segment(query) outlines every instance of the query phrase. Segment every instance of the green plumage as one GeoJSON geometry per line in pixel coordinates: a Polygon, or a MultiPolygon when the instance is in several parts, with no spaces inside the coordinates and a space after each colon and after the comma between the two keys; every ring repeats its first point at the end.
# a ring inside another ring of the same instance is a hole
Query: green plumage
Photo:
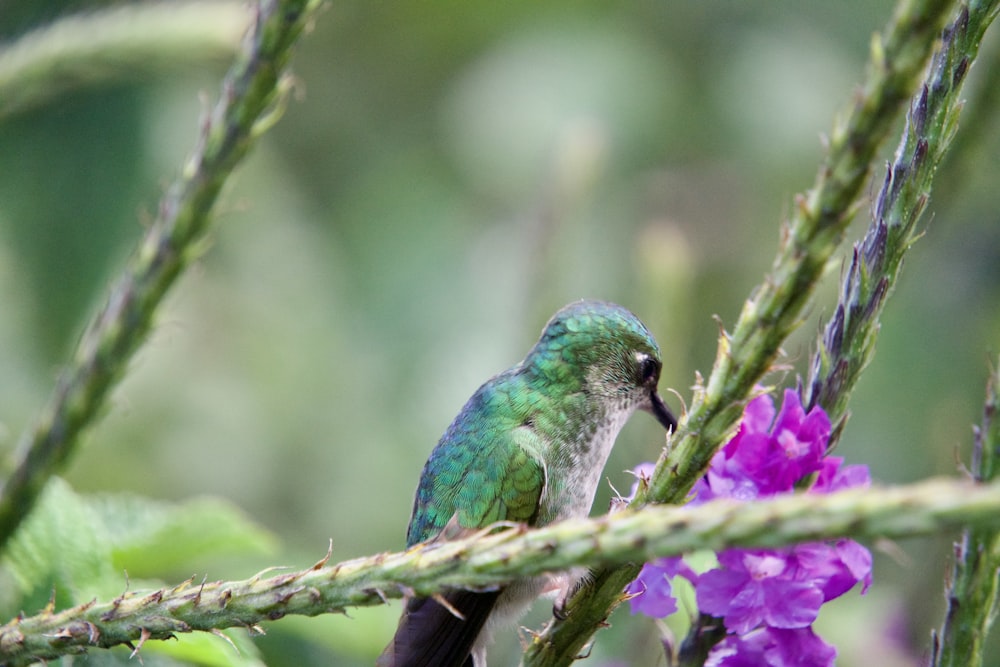
{"type": "Polygon", "coordinates": [[[540,497],[545,481],[545,470],[541,459],[543,443],[528,425],[540,406],[523,384],[523,380],[509,371],[479,389],[447,431],[426,463],[417,492],[407,539],[408,547],[434,537],[456,514],[459,527],[472,529],[504,520],[533,523],[537,515],[540,497]]]}
{"type": "MultiPolygon", "coordinates": [[[[659,349],[651,334],[633,314],[618,305],[597,301],[579,301],[563,308],[547,323],[540,338],[522,362],[490,379],[474,393],[434,448],[421,474],[407,536],[408,546],[436,538],[445,529],[468,533],[503,520],[538,525],[588,513],[606,459],[621,427],[636,408],[651,411],[666,428],[676,425],[656,391],[660,370],[659,349]]],[[[457,591],[448,598],[467,620],[461,621],[434,601],[410,600],[396,636],[381,658],[379,665],[465,665],[474,640],[477,667],[485,662],[480,629],[491,609],[516,617],[537,593],[542,582],[534,581],[512,586],[504,592],[481,595],[457,591]]]]}

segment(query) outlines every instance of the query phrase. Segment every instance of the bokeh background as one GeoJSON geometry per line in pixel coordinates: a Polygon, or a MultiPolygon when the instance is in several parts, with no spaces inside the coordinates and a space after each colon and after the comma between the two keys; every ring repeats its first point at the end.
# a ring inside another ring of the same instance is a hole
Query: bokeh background
{"type": "MultiPolygon", "coordinates": [[[[822,150],[822,137],[861,81],[871,35],[887,22],[893,4],[884,0],[749,2],[380,2],[330,1],[296,53],[296,90],[281,122],[264,137],[226,191],[207,251],[172,292],[152,336],[64,475],[78,493],[130,492],[169,501],[207,495],[228,499],[277,538],[273,550],[197,559],[155,574],[164,580],[244,578],[269,565],[307,566],[322,556],[331,537],[336,560],[402,547],[414,489],[422,463],[452,417],[481,382],[520,359],[554,309],[581,296],[615,300],[635,311],[658,337],[666,360],[661,386],[675,410],[690,397],[697,373],[708,375],[719,325],[732,326],[744,299],[768,269],[792,195],[811,185],[822,150]]],[[[110,85],[75,88],[0,123],[0,446],[7,458],[51,390],[57,370],[194,144],[199,121],[229,62],[227,53],[137,71],[110,85]]],[[[973,74],[959,141],[939,176],[924,227],[883,320],[877,355],[853,397],[851,419],[837,454],[868,465],[880,483],[910,482],[935,474],[955,474],[980,414],[986,370],[1000,347],[1000,138],[992,99],[999,42],[994,34],[973,74]]],[[[864,599],[853,593],[824,610],[818,629],[841,649],[840,665],[913,665],[928,649],[930,628],[940,623],[951,536],[876,546],[876,585],[864,599]]],[[[398,605],[315,619],[290,618],[270,624],[256,644],[267,665],[369,665],[395,628],[398,605]]],[[[588,664],[657,664],[660,626],[622,609],[600,635],[588,664]]],[[[639,414],[626,428],[609,462],[595,511],[604,512],[613,486],[626,492],[632,480],[625,470],[658,456],[664,437],[653,420],[639,414]]],[[[784,349],[793,372],[770,379],[788,385],[803,371],[822,317],[832,310],[842,263],[837,257],[803,326],[784,349]]],[[[105,7],[110,3],[2,0],[0,36],[8,40],[69,12],[105,7]]],[[[518,646],[514,632],[499,641],[495,664],[509,664],[518,646]]],[[[543,602],[526,624],[538,626],[550,610],[543,602]]],[[[855,239],[867,221],[867,202],[851,232],[855,239]]]]}

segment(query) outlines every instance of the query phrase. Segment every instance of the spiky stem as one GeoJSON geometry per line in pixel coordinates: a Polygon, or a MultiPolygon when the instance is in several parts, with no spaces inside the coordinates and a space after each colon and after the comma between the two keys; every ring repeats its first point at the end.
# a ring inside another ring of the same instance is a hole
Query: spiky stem
{"type": "Polygon", "coordinates": [[[62,372],[49,402],[34,426],[21,439],[19,464],[0,490],[0,551],[34,504],[46,480],[66,463],[83,430],[96,419],[110,390],[149,333],[157,306],[186,266],[197,254],[212,217],[211,213],[222,186],[259,135],[273,121],[289,85],[283,75],[295,42],[319,0],[263,0],[258,7],[256,21],[246,37],[244,48],[223,83],[220,100],[204,125],[196,150],[161,203],[158,217],[134,252],[122,277],[113,285],[103,308],[88,325],[68,366],[62,372]]]}
{"type": "MultiPolygon", "coordinates": [[[[948,604],[945,618],[939,635],[935,636],[931,661],[932,667],[979,667],[983,662],[983,647],[998,610],[998,592],[1000,568],[1000,533],[994,528],[975,526],[965,530],[959,543],[955,544],[955,561],[946,594],[948,604]]],[[[981,426],[976,430],[971,471],[976,482],[989,485],[996,477],[1000,459],[1000,359],[987,385],[987,393],[981,426]]]]}
{"type": "Polygon", "coordinates": [[[126,593],[108,602],[93,602],[56,613],[48,609],[35,616],[15,619],[0,628],[0,666],[12,667],[98,647],[134,644],[193,631],[212,631],[235,626],[249,627],[290,614],[311,616],[378,604],[409,592],[427,597],[450,587],[482,588],[502,584],[512,579],[579,566],[609,566],[687,552],[695,548],[770,547],[833,537],[900,537],[933,533],[961,525],[996,526],[1000,521],[1000,485],[938,479],[907,486],[879,489],[854,489],[826,495],[802,493],[746,504],[723,498],[697,507],[649,506],[639,511],[567,521],[531,531],[520,527],[460,540],[421,545],[404,552],[383,554],[327,566],[326,558],[307,570],[277,574],[264,573],[243,581],[196,584],[190,580],[172,588],[143,593],[126,593]]]}
{"type": "MultiPolygon", "coordinates": [[[[771,367],[783,341],[800,322],[802,312],[826,264],[841,241],[862,187],[869,177],[874,153],[885,139],[903,101],[912,93],[952,4],[945,0],[902,0],[882,36],[873,41],[867,79],[847,119],[836,124],[830,138],[828,156],[820,168],[813,188],[796,199],[792,219],[784,226],[771,272],[746,302],[732,334],[722,333],[713,370],[704,388],[698,391],[688,413],[657,464],[648,492],[640,492],[636,502],[680,503],[706,468],[714,452],[735,427],[754,386],[771,367]]],[[[569,600],[564,619],[555,621],[527,652],[525,665],[569,665],[619,602],[621,591],[640,571],[638,563],[611,570],[601,570],[569,600]]]]}
{"type": "Polygon", "coordinates": [[[827,413],[833,426],[829,446],[835,444],[846,422],[848,399],[861,373],[873,357],[880,316],[901,268],[904,255],[917,237],[916,225],[928,201],[934,174],[956,131],[961,104],[960,91],[985,31],[997,14],[998,2],[974,2],[960,8],[957,17],[942,34],[942,44],[931,61],[925,81],[911,102],[906,124],[892,163],[888,165],[882,187],[875,201],[872,221],[862,241],[855,244],[850,265],[843,283],[838,305],[822,336],[812,361],[803,399],[807,409],[819,404],[827,413]]]}
{"type": "MultiPolygon", "coordinates": [[[[973,8],[961,7],[955,19],[943,32],[941,42],[930,63],[924,83],[911,101],[904,129],[892,163],[887,166],[885,177],[873,209],[873,219],[863,239],[854,245],[851,261],[842,285],[838,304],[817,345],[802,394],[806,410],[818,405],[826,411],[832,424],[829,447],[834,447],[846,425],[848,400],[859,377],[874,355],[880,317],[901,269],[904,256],[916,239],[918,222],[928,202],[933,176],[954,135],[960,108],[959,92],[985,31],[995,15],[995,8],[980,5],[973,8]]],[[[706,628],[718,627],[721,621],[702,617],[693,624],[692,635],[701,637],[706,628]]]]}

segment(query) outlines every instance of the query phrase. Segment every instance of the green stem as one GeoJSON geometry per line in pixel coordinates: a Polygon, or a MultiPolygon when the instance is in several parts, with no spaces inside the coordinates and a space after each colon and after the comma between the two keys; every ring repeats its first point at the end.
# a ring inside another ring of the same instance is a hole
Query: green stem
{"type": "Polygon", "coordinates": [[[119,5],[109,9],[63,18],[27,34],[0,50],[0,121],[14,113],[22,113],[75,87],[91,86],[114,81],[141,81],[153,72],[214,58],[229,58],[239,46],[240,37],[247,28],[249,17],[245,3],[231,2],[178,1],[119,5]]]}
{"type": "Polygon", "coordinates": [[[385,553],[328,566],[325,559],[304,571],[259,575],[243,581],[194,584],[191,580],[159,591],[126,593],[108,602],[92,602],[56,613],[50,608],[35,616],[14,619],[0,628],[0,666],[17,666],[79,652],[89,647],[105,647],[168,638],[177,633],[218,630],[239,625],[255,629],[256,624],[290,614],[311,616],[342,611],[351,606],[372,606],[411,592],[425,597],[453,587],[482,588],[502,584],[512,579],[581,566],[608,566],[684,553],[697,549],[720,549],[732,547],[770,547],[836,537],[868,538],[924,535],[964,525],[995,526],[1000,522],[1000,484],[975,484],[965,480],[934,479],[907,486],[876,489],[853,489],[827,495],[800,493],[747,504],[723,498],[695,507],[653,506],[602,517],[572,520],[533,530],[520,527],[461,540],[424,544],[400,553],[385,553]]]}
{"type": "Polygon", "coordinates": [[[220,101],[204,123],[197,148],[160,205],[158,217],[130,259],[124,274],[112,287],[103,308],[88,325],[68,366],[60,374],[53,394],[34,427],[23,436],[20,447],[22,453],[16,469],[0,490],[0,551],[32,507],[47,479],[66,464],[83,430],[97,418],[109,392],[151,330],[155,310],[188,263],[201,252],[201,243],[212,219],[211,212],[221,188],[261,131],[272,121],[288,88],[284,74],[292,47],[319,0],[263,0],[257,10],[257,20],[247,36],[243,50],[224,81],[220,101]]]}
{"type": "Polygon", "coordinates": [[[713,648],[719,643],[724,640],[728,632],[722,619],[701,613],[693,623],[692,627],[679,648],[673,667],[699,667],[704,665],[713,648]]]}
{"type": "MultiPolygon", "coordinates": [[[[995,528],[973,527],[965,530],[960,543],[956,545],[955,561],[946,595],[948,604],[945,618],[939,635],[935,637],[931,665],[935,667],[977,667],[983,664],[984,644],[997,613],[1000,564],[1000,533],[995,528]]],[[[982,422],[975,435],[975,445],[971,472],[977,482],[987,484],[996,478],[1000,455],[1000,364],[994,370],[987,387],[987,394],[982,422]]]]}
{"type": "MultiPolygon", "coordinates": [[[[824,268],[841,241],[863,187],[868,180],[876,150],[883,143],[904,100],[911,95],[953,3],[949,0],[902,0],[882,36],[874,41],[866,81],[845,121],[836,124],[830,137],[828,156],[820,168],[812,190],[796,198],[792,219],[783,227],[777,254],[770,273],[746,302],[732,334],[723,332],[712,372],[705,386],[698,389],[690,408],[657,465],[648,489],[640,489],[637,503],[682,503],[695,481],[702,475],[716,449],[735,429],[745,403],[778,354],[780,345],[800,322],[802,310],[812,294],[824,268]]],[[[640,572],[638,563],[595,573],[589,584],[580,588],[567,604],[565,618],[553,622],[525,655],[525,665],[538,666],[570,665],[619,602],[622,589],[640,572]]]]}
{"type": "MultiPolygon", "coordinates": [[[[970,14],[968,7],[962,6],[955,19],[943,32],[940,45],[930,63],[924,83],[911,101],[906,123],[894,156],[875,202],[873,219],[863,239],[855,245],[836,309],[817,345],[803,393],[806,410],[818,405],[828,413],[832,426],[828,447],[832,449],[839,439],[848,418],[847,403],[859,377],[873,357],[881,315],[897,281],[905,254],[917,238],[917,225],[929,199],[934,175],[953,138],[961,105],[960,95],[969,66],[978,53],[979,44],[996,11],[986,6],[976,6],[970,14]]],[[[720,620],[700,618],[692,628],[692,635],[703,636],[705,628],[719,627],[720,620]]],[[[808,478],[801,481],[802,487],[808,487],[812,480],[808,478]]]]}
{"type": "Polygon", "coordinates": [[[892,163],[888,167],[882,187],[875,201],[873,220],[862,241],[854,245],[852,260],[843,283],[839,303],[819,343],[811,365],[803,402],[809,408],[819,404],[827,413],[833,426],[830,447],[835,444],[846,422],[848,399],[861,373],[873,357],[881,313],[898,277],[905,254],[917,237],[916,225],[928,202],[934,175],[954,136],[962,103],[960,96],[967,73],[978,52],[983,35],[997,13],[998,2],[994,0],[961,6],[957,17],[943,33],[941,45],[930,64],[925,82],[911,102],[906,124],[892,163]]]}

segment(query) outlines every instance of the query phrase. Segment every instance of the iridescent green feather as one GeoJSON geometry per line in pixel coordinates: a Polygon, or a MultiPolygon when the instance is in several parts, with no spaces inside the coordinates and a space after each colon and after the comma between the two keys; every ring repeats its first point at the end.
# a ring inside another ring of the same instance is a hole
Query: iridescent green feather
{"type": "Polygon", "coordinates": [[[456,516],[460,528],[479,529],[500,520],[534,523],[547,482],[555,486],[546,492],[551,496],[561,495],[565,480],[546,478],[545,457],[554,457],[560,465],[570,453],[564,447],[587,439],[604,419],[605,402],[596,395],[616,399],[618,393],[634,392],[639,380],[634,374],[635,353],[643,353],[659,359],[659,348],[647,329],[627,310],[614,304],[595,301],[581,301],[561,309],[546,325],[539,340],[522,363],[490,379],[472,396],[431,454],[420,478],[407,539],[408,546],[434,537],[456,516]],[[598,381],[587,375],[600,368],[598,381]],[[603,389],[593,394],[595,385],[603,389]]]}
{"type": "MultiPolygon", "coordinates": [[[[661,368],[658,346],[645,326],[623,307],[600,301],[579,301],[563,308],[547,323],[540,338],[523,362],[489,380],[471,397],[432,452],[421,475],[407,537],[408,546],[434,539],[452,539],[464,531],[480,530],[500,521],[540,525],[588,513],[613,441],[629,416],[637,409],[647,410],[667,429],[676,429],[676,421],[656,391],[661,368]]],[[[485,647],[491,632],[480,634],[484,625],[502,625],[516,619],[545,586],[541,579],[526,579],[493,591],[448,590],[442,598],[410,598],[396,633],[377,663],[382,667],[467,667],[473,654],[476,665],[485,665],[485,647]]]]}
{"type": "MultiPolygon", "coordinates": [[[[443,529],[453,517],[457,517],[458,526],[467,529],[482,528],[498,521],[512,521],[531,524],[535,519],[546,479],[537,434],[524,426],[535,406],[512,399],[522,392],[510,391],[516,387],[487,384],[480,388],[449,428],[432,454],[423,471],[414,504],[413,514],[407,537],[408,546],[430,539],[443,529]],[[489,412],[490,419],[482,417],[489,412]]],[[[509,384],[516,385],[518,381],[511,376],[509,384]]]]}

